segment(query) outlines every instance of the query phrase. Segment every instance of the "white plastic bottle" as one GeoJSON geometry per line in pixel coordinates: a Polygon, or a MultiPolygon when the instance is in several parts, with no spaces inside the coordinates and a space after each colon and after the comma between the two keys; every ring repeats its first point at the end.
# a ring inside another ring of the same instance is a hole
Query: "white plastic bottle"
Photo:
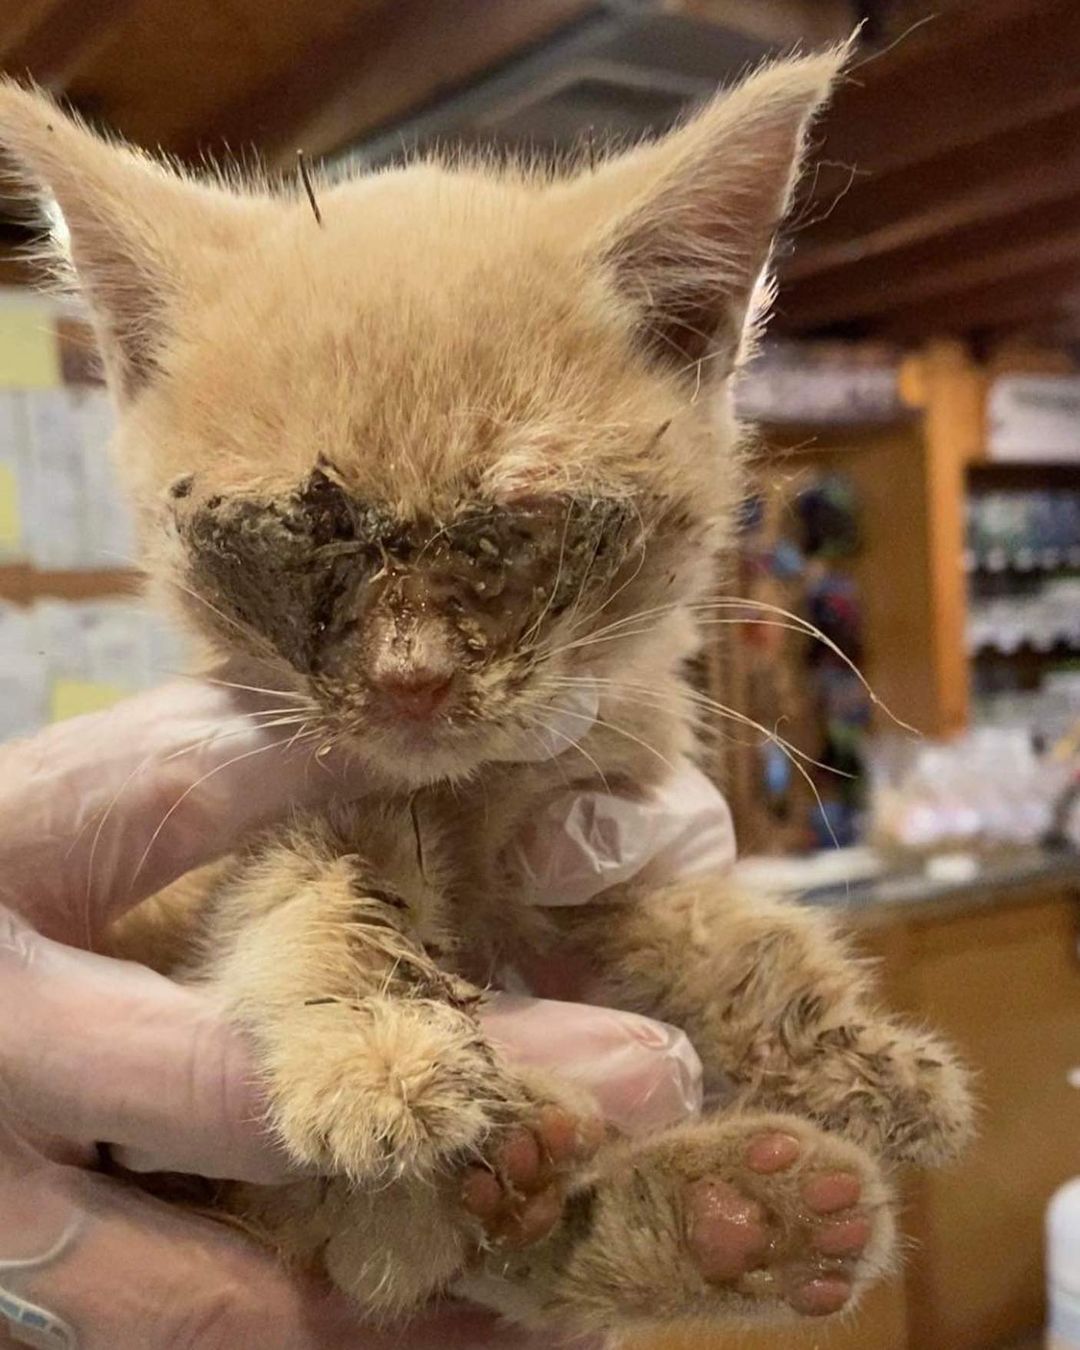
{"type": "Polygon", "coordinates": [[[1047,1252],[1049,1319],[1045,1350],[1080,1350],[1080,1177],[1060,1189],[1052,1199],[1047,1214],[1047,1252]]]}

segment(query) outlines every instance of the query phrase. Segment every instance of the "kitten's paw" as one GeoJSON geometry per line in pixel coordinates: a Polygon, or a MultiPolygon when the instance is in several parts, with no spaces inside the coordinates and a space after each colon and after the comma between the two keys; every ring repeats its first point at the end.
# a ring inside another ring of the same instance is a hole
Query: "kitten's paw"
{"type": "Polygon", "coordinates": [[[970,1073],[946,1044],[927,1032],[898,1020],[883,1019],[860,1026],[840,1027],[821,1033],[807,1058],[787,1072],[792,1084],[803,1084],[791,1104],[796,1109],[807,1109],[825,1129],[846,1135],[887,1161],[929,1167],[947,1164],[961,1154],[974,1135],[974,1111],[970,1073]]]}
{"type": "Polygon", "coordinates": [[[605,1138],[604,1122],[597,1116],[579,1116],[567,1108],[552,1104],[540,1107],[531,1123],[514,1126],[501,1136],[483,1164],[467,1167],[462,1186],[462,1202],[467,1213],[480,1223],[485,1243],[515,1248],[528,1246],[547,1236],[562,1216],[567,1184],[574,1170],[589,1162],[605,1138]]]}
{"type": "Polygon", "coordinates": [[[874,1123],[872,1103],[868,1104],[867,1137],[870,1146],[886,1160],[933,1168],[952,1162],[961,1155],[974,1138],[976,1113],[970,1071],[941,1039],[901,1022],[886,1025],[888,1041],[879,1058],[873,1059],[867,1069],[872,1081],[885,1062],[884,1076],[889,1086],[889,1108],[874,1123]],[[871,1133],[876,1122],[881,1131],[880,1138],[871,1133]]]}
{"type": "Polygon", "coordinates": [[[834,1157],[827,1144],[813,1143],[784,1130],[755,1133],[747,1137],[740,1171],[729,1166],[688,1183],[683,1192],[687,1248],[705,1282],[759,1300],[779,1300],[802,1315],[821,1316],[841,1311],[848,1304],[863,1273],[859,1267],[870,1248],[881,1245],[874,1210],[866,1207],[866,1180],[847,1158],[834,1157]]]}
{"type": "Polygon", "coordinates": [[[274,1129],[295,1161],[328,1174],[343,1174],[355,1181],[383,1181],[403,1175],[422,1177],[454,1169],[469,1153],[478,1154],[496,1124],[511,1118],[516,1108],[513,1086],[467,1014],[435,1001],[367,998],[354,1003],[330,1002],[306,1008],[275,1041],[265,1057],[274,1129]]]}
{"type": "Polygon", "coordinates": [[[597,1165],[569,1193],[560,1219],[547,1236],[521,1252],[503,1249],[488,1255],[485,1275],[468,1281],[464,1290],[528,1324],[556,1315],[572,1330],[607,1329],[696,1318],[748,1321],[781,1316],[828,1316],[851,1306],[871,1280],[886,1269],[895,1243],[887,1189],[873,1160],[851,1142],[829,1136],[802,1119],[780,1116],[747,1116],[674,1130],[658,1138],[601,1152],[597,1165]]]}

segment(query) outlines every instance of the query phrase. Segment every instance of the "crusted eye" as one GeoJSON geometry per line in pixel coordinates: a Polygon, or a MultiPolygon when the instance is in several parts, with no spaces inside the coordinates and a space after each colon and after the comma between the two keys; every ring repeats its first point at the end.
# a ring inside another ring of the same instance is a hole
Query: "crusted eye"
{"type": "Polygon", "coordinates": [[[303,527],[317,545],[355,540],[357,530],[353,506],[346,491],[320,468],[316,468],[296,497],[302,513],[303,527]]]}

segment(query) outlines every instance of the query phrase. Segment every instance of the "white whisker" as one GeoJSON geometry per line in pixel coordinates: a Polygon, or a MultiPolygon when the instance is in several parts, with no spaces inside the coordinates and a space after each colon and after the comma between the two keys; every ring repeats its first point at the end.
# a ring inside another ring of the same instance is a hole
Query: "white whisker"
{"type": "Polygon", "coordinates": [[[129,883],[132,890],[155,844],[169,820],[187,798],[209,779],[243,761],[272,749],[280,747],[281,741],[274,741],[243,753],[213,768],[189,785],[181,794],[165,814],[155,830],[142,854],[129,883]]]}
{"type": "Polygon", "coordinates": [[[667,766],[673,773],[677,772],[676,766],[657,749],[624,728],[594,716],[551,705],[545,705],[532,702],[529,706],[533,709],[561,716],[569,716],[600,728],[605,728],[625,737],[649,752],[667,766]]]}

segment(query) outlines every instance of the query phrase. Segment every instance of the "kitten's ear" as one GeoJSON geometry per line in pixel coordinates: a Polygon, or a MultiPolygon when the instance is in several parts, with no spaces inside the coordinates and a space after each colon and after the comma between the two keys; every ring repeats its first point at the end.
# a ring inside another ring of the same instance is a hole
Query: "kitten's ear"
{"type": "Polygon", "coordinates": [[[51,231],[50,259],[72,273],[91,310],[111,383],[121,397],[133,395],[153,375],[161,351],[183,306],[208,286],[225,250],[241,243],[252,212],[269,208],[269,202],[242,198],[222,189],[188,180],[139,151],[106,142],[64,113],[46,96],[0,79],[0,182],[12,183],[38,200],[51,231]]]}
{"type": "Polygon", "coordinates": [[[755,292],[767,292],[762,283],[777,228],[790,203],[810,125],[849,54],[850,43],[831,52],[771,64],[707,106],[696,117],[666,137],[604,164],[583,186],[610,221],[602,245],[602,257],[621,291],[639,313],[641,339],[658,361],[689,373],[704,356],[716,356],[709,373],[721,376],[729,372],[737,360],[744,329],[755,308],[755,292]]]}

